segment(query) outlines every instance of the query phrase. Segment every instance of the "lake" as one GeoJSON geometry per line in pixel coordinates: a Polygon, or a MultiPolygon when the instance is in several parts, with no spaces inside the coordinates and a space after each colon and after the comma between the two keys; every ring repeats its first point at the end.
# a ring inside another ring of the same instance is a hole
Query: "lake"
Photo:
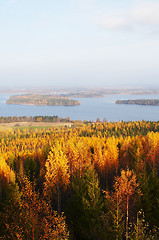
{"type": "Polygon", "coordinates": [[[129,105],[115,104],[115,100],[139,99],[159,99],[159,95],[107,95],[101,98],[75,98],[80,101],[81,105],[77,106],[45,106],[23,105],[14,105],[6,104],[5,102],[9,97],[9,96],[14,94],[0,94],[0,116],[38,116],[43,115],[58,116],[62,118],[70,117],[71,120],[86,120],[90,121],[91,120],[96,121],[97,118],[100,118],[102,121],[104,117],[109,121],[136,121],[140,120],[159,121],[159,106],[151,106],[133,105],[129,105]]]}

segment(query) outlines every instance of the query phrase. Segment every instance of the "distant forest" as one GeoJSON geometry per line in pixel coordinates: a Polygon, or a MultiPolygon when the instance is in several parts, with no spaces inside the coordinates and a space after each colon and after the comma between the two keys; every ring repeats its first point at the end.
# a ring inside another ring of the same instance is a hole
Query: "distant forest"
{"type": "Polygon", "coordinates": [[[116,104],[130,104],[145,105],[153,105],[158,106],[159,104],[159,99],[137,99],[133,100],[129,99],[131,100],[118,100],[117,99],[116,104]]]}
{"type": "Polygon", "coordinates": [[[4,123],[19,122],[70,122],[70,118],[69,117],[67,118],[61,118],[57,116],[36,116],[32,117],[22,116],[16,116],[2,117],[1,115],[0,119],[0,123],[4,123]]]}
{"type": "Polygon", "coordinates": [[[14,104],[31,105],[51,105],[55,106],[57,105],[69,106],[80,105],[80,102],[76,100],[70,99],[68,99],[68,97],[60,95],[50,95],[52,94],[45,95],[28,94],[24,95],[16,95],[9,97],[9,98],[6,102],[6,104],[14,104]]]}

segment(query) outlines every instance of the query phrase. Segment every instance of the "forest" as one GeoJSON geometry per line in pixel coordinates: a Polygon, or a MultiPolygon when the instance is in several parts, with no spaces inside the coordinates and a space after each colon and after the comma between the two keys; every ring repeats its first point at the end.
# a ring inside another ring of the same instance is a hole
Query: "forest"
{"type": "Polygon", "coordinates": [[[61,118],[57,116],[32,116],[34,117],[30,116],[31,117],[25,116],[11,116],[5,117],[1,116],[0,119],[0,123],[6,123],[23,122],[56,122],[54,123],[61,122],[70,122],[70,118],[69,117],[67,118],[61,118]]]}
{"type": "Polygon", "coordinates": [[[159,104],[159,99],[133,99],[135,100],[129,99],[131,100],[118,100],[117,99],[116,104],[132,104],[143,105],[147,105],[158,106],[159,104]]]}
{"type": "Polygon", "coordinates": [[[124,240],[159,239],[159,122],[138,121],[126,122],[109,122],[97,123],[84,122],[76,126],[57,128],[37,129],[33,130],[29,129],[18,129],[0,132],[0,239],[8,240],[9,239],[36,240],[40,239],[71,240],[124,240]]]}
{"type": "Polygon", "coordinates": [[[8,100],[7,99],[6,104],[14,104],[31,105],[56,105],[71,106],[80,105],[80,102],[76,100],[72,99],[68,99],[68,97],[66,96],[59,95],[55,95],[47,94],[49,95],[33,94],[28,94],[24,95],[16,95],[10,96],[8,100]]]}

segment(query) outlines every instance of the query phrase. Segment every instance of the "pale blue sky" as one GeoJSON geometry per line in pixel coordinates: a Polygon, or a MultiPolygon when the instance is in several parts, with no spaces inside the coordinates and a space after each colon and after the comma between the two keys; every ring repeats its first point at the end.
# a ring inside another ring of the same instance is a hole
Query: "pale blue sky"
{"type": "Polygon", "coordinates": [[[27,87],[31,86],[36,87],[55,87],[59,86],[72,87],[121,86],[133,86],[137,85],[144,86],[159,86],[159,0],[148,0],[150,1],[138,0],[57,0],[0,0],[0,81],[1,87],[27,87]]]}

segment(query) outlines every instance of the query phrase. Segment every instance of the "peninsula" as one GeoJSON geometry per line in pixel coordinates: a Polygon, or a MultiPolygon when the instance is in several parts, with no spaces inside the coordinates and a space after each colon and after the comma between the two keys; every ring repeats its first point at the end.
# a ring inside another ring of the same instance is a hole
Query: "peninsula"
{"type": "Polygon", "coordinates": [[[133,100],[129,99],[131,100],[118,100],[117,99],[116,104],[129,104],[144,105],[150,105],[159,106],[159,99],[137,99],[133,100]]]}
{"type": "Polygon", "coordinates": [[[28,94],[24,95],[16,95],[9,97],[9,98],[6,102],[6,104],[13,104],[30,105],[42,105],[59,106],[71,106],[80,105],[80,102],[76,100],[72,99],[70,99],[67,97],[66,97],[59,95],[41,95],[28,94]]]}

